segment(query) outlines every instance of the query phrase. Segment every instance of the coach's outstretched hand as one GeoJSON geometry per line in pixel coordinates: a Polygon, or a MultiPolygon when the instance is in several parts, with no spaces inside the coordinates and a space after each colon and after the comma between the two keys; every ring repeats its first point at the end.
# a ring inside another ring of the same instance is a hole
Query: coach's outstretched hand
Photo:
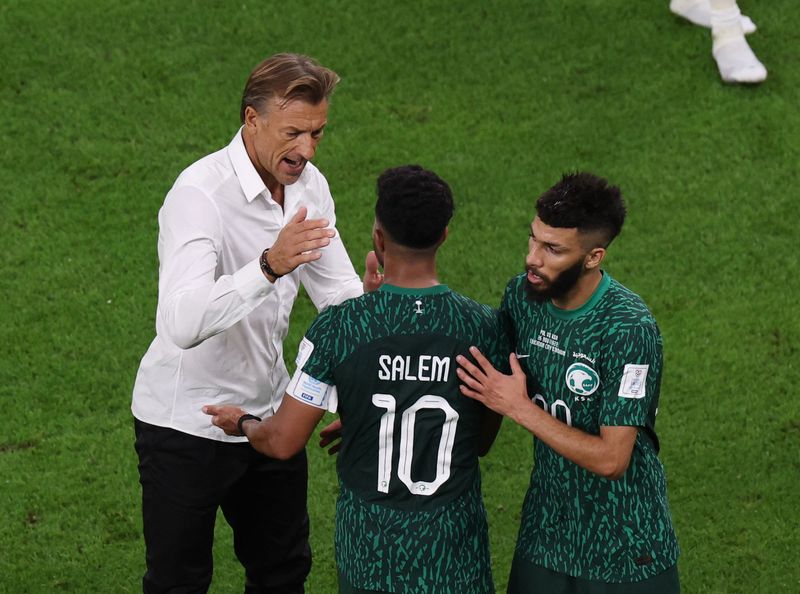
{"type": "Polygon", "coordinates": [[[383,284],[384,276],[382,272],[380,272],[380,266],[375,250],[368,252],[365,261],[365,272],[363,280],[363,289],[365,293],[371,292],[377,290],[383,284]]]}
{"type": "Polygon", "coordinates": [[[516,420],[516,413],[529,408],[531,403],[527,393],[526,376],[514,353],[510,354],[511,375],[506,375],[496,370],[477,348],[473,346],[469,349],[477,364],[473,364],[465,357],[461,355],[457,356],[456,360],[460,366],[457,370],[458,377],[463,382],[460,388],[462,394],[479,401],[492,410],[502,415],[516,420]]]}

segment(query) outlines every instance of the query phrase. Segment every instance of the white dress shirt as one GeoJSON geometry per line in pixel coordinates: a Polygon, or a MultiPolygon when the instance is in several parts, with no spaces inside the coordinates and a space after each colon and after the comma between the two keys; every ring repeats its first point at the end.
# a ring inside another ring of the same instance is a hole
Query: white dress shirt
{"type": "Polygon", "coordinates": [[[279,405],[289,379],[283,358],[283,341],[287,333],[291,309],[301,282],[318,310],[362,294],[362,286],[337,232],[318,260],[302,266],[271,284],[258,266],[261,252],[271,245],[301,205],[308,207],[308,218],[327,218],[335,228],[334,204],[325,177],[309,162],[297,182],[285,187],[284,208],[275,202],[246,153],[240,130],[227,147],[201,159],[182,172],[167,195],[159,214],[158,254],[160,259],[156,336],[140,364],[133,391],[132,412],[141,421],[220,441],[247,441],[243,438],[226,436],[200,409],[204,404],[235,404],[260,417],[270,416],[279,405]]]}

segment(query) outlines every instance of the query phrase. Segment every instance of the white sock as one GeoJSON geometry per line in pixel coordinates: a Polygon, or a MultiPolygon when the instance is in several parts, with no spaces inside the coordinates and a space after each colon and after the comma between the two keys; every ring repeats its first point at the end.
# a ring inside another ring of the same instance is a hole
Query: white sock
{"type": "MultiPolygon", "coordinates": [[[[670,7],[671,12],[688,20],[694,24],[708,28],[711,28],[711,14],[712,12],[709,0],[670,0],[670,7]]],[[[745,34],[750,34],[756,31],[757,28],[754,22],[747,16],[741,14],[741,22],[742,28],[745,34]]]]}
{"type": "Polygon", "coordinates": [[[712,53],[717,63],[723,82],[753,84],[763,82],[767,76],[767,71],[763,64],[759,61],[745,39],[738,7],[734,3],[733,8],[712,11],[712,30],[713,44],[712,53]]]}

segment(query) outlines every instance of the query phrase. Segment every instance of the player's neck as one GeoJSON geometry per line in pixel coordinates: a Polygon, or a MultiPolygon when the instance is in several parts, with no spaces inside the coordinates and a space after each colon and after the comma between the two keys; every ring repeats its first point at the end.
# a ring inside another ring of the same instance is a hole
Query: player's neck
{"type": "Polygon", "coordinates": [[[595,268],[580,277],[573,288],[561,298],[553,298],[551,301],[557,308],[565,310],[572,310],[577,309],[587,302],[600,284],[603,275],[599,268],[595,268]]]}
{"type": "Polygon", "coordinates": [[[425,258],[408,258],[386,253],[384,257],[384,283],[403,288],[429,288],[440,284],[437,275],[435,257],[425,258]]]}

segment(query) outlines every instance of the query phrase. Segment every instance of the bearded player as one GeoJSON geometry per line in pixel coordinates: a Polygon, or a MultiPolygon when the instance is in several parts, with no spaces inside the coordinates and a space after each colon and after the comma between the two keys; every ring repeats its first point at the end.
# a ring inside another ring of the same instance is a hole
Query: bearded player
{"type": "Polygon", "coordinates": [[[337,465],[340,483],[336,517],[336,550],[340,593],[402,592],[476,594],[494,592],[490,565],[486,516],[480,492],[478,457],[487,451],[498,431],[500,418],[479,403],[460,394],[455,358],[477,342],[495,365],[504,364],[510,349],[498,312],[458,294],[438,282],[435,253],[445,239],[454,204],[448,185],[433,173],[414,165],[389,170],[380,175],[373,238],[376,253],[384,269],[384,282],[379,290],[325,310],[312,324],[300,346],[296,371],[277,414],[262,421],[235,407],[205,407],[215,424],[231,435],[244,433],[255,449],[271,457],[286,458],[302,449],[326,410],[339,412],[342,423],[341,447],[337,465]]]}
{"type": "Polygon", "coordinates": [[[533,593],[676,594],[680,589],[676,566],[678,548],[667,503],[664,470],[658,458],[659,444],[655,429],[662,369],[662,341],[656,322],[642,300],[600,268],[609,245],[621,230],[626,212],[619,189],[588,173],[569,174],[539,198],[530,231],[527,272],[509,281],[501,309],[509,319],[517,356],[510,356],[512,375],[501,374],[476,348],[470,349],[478,365],[459,357],[462,392],[526,428],[535,437],[535,463],[524,505],[508,591],[513,594],[533,593]]]}

